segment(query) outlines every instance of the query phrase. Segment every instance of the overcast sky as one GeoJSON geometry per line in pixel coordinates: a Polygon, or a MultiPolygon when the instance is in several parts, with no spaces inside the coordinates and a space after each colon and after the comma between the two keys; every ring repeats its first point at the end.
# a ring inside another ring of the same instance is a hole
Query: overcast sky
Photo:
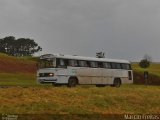
{"type": "Polygon", "coordinates": [[[150,55],[154,61],[160,61],[160,0],[0,0],[0,38],[7,36],[14,36],[18,38],[22,37],[34,39],[44,50],[38,54],[51,53],[58,53],[75,55],[88,56],[94,57],[97,51],[101,51],[105,52],[108,58],[125,59],[132,61],[139,61],[146,54],[150,55]]]}

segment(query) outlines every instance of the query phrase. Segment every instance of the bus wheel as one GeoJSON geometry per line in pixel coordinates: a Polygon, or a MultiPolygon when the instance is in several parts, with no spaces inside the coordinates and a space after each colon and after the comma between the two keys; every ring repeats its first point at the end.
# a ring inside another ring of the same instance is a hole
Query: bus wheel
{"type": "Polygon", "coordinates": [[[120,87],[121,85],[121,80],[118,78],[114,80],[113,88],[114,87],[120,87]]]}
{"type": "Polygon", "coordinates": [[[68,83],[68,87],[76,87],[77,83],[77,79],[75,78],[69,78],[68,83]]]}

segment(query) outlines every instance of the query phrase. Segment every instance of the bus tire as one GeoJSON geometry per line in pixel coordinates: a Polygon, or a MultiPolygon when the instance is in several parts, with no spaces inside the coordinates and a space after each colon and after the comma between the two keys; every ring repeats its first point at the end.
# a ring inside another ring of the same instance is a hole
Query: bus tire
{"type": "Polygon", "coordinates": [[[69,77],[68,83],[68,87],[72,88],[70,87],[77,87],[75,86],[79,83],[78,82],[77,78],[73,77],[71,77],[70,79],[69,77]]]}
{"type": "Polygon", "coordinates": [[[119,78],[115,78],[114,80],[114,84],[111,86],[116,87],[117,87],[117,88],[121,86],[121,79],[119,78]]]}

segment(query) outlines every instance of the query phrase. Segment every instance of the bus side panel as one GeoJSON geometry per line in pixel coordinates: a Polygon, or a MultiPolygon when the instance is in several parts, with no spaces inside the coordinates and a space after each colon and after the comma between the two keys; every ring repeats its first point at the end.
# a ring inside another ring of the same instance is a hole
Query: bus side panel
{"type": "Polygon", "coordinates": [[[129,82],[128,79],[128,74],[127,70],[122,70],[121,83],[121,84],[125,84],[129,82]]]}
{"type": "Polygon", "coordinates": [[[71,76],[75,76],[75,70],[71,69],[73,68],[64,69],[62,68],[58,70],[57,71],[58,80],[57,83],[67,84],[68,82],[69,77],[71,76]]]}
{"type": "Polygon", "coordinates": [[[68,82],[69,76],[58,76],[58,81],[55,83],[60,84],[68,84],[68,82]]]}
{"type": "Polygon", "coordinates": [[[100,68],[91,68],[91,71],[92,75],[91,73],[92,84],[103,84],[102,79],[102,69],[100,68]]]}
{"type": "Polygon", "coordinates": [[[103,84],[113,84],[113,76],[112,78],[113,73],[111,69],[103,69],[102,72],[103,70],[102,74],[103,80],[103,84]]]}
{"type": "Polygon", "coordinates": [[[133,79],[132,70],[129,71],[131,71],[132,79],[130,81],[129,78],[128,70],[123,70],[122,73],[122,77],[121,78],[122,84],[127,84],[125,83],[129,84],[127,83],[133,83],[133,79]]]}
{"type": "Polygon", "coordinates": [[[79,82],[79,84],[92,84],[91,74],[92,76],[91,69],[89,68],[80,68],[76,70],[76,74],[78,78],[79,82]]]}

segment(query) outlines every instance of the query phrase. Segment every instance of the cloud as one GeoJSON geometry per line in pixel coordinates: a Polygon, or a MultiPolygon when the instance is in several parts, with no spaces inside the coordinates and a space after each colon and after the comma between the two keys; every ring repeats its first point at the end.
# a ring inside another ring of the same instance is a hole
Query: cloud
{"type": "Polygon", "coordinates": [[[95,56],[96,51],[102,51],[106,52],[108,57],[128,59],[132,61],[137,61],[142,58],[144,54],[148,54],[152,56],[154,60],[160,60],[160,56],[158,56],[159,47],[160,41],[159,42],[160,34],[160,23],[159,25],[160,17],[160,0],[155,0],[153,1],[147,0],[82,0],[21,0],[0,0],[0,11],[1,19],[0,26],[2,29],[0,34],[2,38],[3,37],[9,35],[13,35],[16,37],[29,37],[35,39],[43,48],[43,53],[54,53],[75,54],[89,56],[95,56]]]}

